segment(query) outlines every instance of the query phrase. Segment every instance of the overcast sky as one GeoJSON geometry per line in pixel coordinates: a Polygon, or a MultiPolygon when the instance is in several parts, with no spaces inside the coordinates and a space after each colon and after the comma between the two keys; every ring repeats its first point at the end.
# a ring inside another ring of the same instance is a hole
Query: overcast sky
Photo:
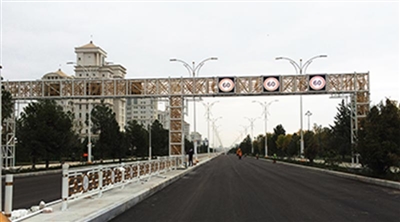
{"type": "MultiPolygon", "coordinates": [[[[296,74],[293,66],[287,61],[275,61],[276,56],[286,56],[296,61],[308,59],[316,55],[325,54],[329,57],[314,60],[307,70],[307,74],[320,73],[339,73],[370,72],[371,106],[387,98],[399,100],[399,1],[383,2],[302,2],[298,1],[284,2],[181,2],[87,1],[83,3],[79,1],[3,1],[1,3],[1,45],[0,62],[3,66],[2,75],[5,80],[38,80],[45,74],[61,68],[67,74],[73,75],[73,67],[67,66],[66,62],[76,60],[74,48],[87,44],[91,40],[108,53],[108,60],[127,67],[127,79],[188,76],[188,72],[181,64],[169,62],[169,58],[179,58],[190,64],[193,60],[197,63],[211,56],[219,57],[217,61],[209,61],[201,69],[200,76],[243,76],[296,74]]],[[[216,122],[223,146],[231,146],[234,141],[243,139],[244,130],[251,122],[245,118],[261,118],[254,123],[253,136],[265,132],[261,106],[251,101],[267,101],[280,100],[269,107],[268,132],[281,123],[288,134],[300,130],[300,111],[299,96],[261,96],[257,97],[226,97],[204,98],[203,102],[220,101],[212,107],[212,117],[223,117],[216,122]]],[[[314,96],[303,96],[303,112],[311,111],[310,123],[325,126],[332,125],[340,99],[330,99],[328,95],[314,96]]],[[[207,128],[204,106],[199,102],[197,106],[197,131],[207,138],[207,128]]],[[[193,131],[193,111],[191,102],[185,120],[190,123],[193,131]]],[[[308,118],[304,116],[303,128],[308,129],[308,118]]],[[[247,133],[252,134],[249,126],[247,133]]]]}

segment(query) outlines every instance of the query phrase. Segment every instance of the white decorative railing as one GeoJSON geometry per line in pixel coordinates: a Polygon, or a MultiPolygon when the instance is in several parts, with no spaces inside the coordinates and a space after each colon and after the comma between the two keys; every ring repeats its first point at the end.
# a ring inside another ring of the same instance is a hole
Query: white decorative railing
{"type": "Polygon", "coordinates": [[[62,210],[66,210],[68,206],[68,201],[80,199],[90,196],[98,195],[98,197],[101,197],[103,192],[118,187],[122,187],[130,183],[149,179],[153,176],[162,174],[175,169],[182,164],[182,158],[177,156],[175,157],[158,157],[158,159],[152,160],[131,162],[118,164],[102,165],[78,169],[69,169],[69,164],[64,164],[62,167],[62,210]]]}

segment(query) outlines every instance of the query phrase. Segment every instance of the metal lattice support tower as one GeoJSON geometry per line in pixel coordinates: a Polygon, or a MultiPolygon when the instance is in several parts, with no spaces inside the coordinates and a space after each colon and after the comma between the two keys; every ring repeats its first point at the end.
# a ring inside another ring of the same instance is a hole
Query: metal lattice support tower
{"type": "Polygon", "coordinates": [[[170,124],[169,137],[170,145],[169,149],[170,155],[180,155],[184,153],[184,144],[183,123],[183,97],[177,96],[179,97],[170,97],[170,124]]]}
{"type": "Polygon", "coordinates": [[[3,162],[3,167],[5,168],[14,167],[15,165],[15,131],[16,127],[15,120],[16,119],[15,110],[16,103],[14,103],[14,109],[10,117],[4,120],[3,133],[2,132],[3,140],[2,146],[3,162]]]}

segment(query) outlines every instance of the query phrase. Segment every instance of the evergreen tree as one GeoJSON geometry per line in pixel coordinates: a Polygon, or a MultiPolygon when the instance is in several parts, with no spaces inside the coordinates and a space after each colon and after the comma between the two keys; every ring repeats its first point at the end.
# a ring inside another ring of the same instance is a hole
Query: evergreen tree
{"type": "Polygon", "coordinates": [[[278,153],[280,153],[284,155],[284,156],[288,156],[288,148],[292,140],[292,135],[288,134],[289,135],[284,135],[282,134],[278,136],[276,143],[277,147],[279,151],[278,153]]]}
{"type": "Polygon", "coordinates": [[[239,147],[241,148],[243,155],[246,154],[251,154],[251,139],[249,135],[247,135],[247,137],[240,143],[239,147]]]}
{"type": "Polygon", "coordinates": [[[300,137],[299,138],[298,134],[294,133],[291,138],[291,140],[289,144],[287,149],[287,153],[288,157],[292,157],[297,156],[299,155],[299,151],[300,137]]]}
{"type": "Polygon", "coordinates": [[[351,117],[351,113],[350,106],[346,106],[344,102],[344,100],[342,100],[341,105],[340,103],[338,109],[337,107],[338,112],[336,116],[334,118],[334,126],[331,126],[332,132],[332,142],[331,146],[333,150],[332,151],[341,156],[342,160],[344,160],[346,155],[350,155],[351,153],[351,122],[350,124],[351,117]]]}
{"type": "Polygon", "coordinates": [[[130,120],[125,127],[126,135],[129,146],[135,155],[139,157],[143,157],[147,156],[148,152],[148,132],[145,130],[143,125],[138,123],[136,120],[130,120]]]}
{"type": "Polygon", "coordinates": [[[304,154],[306,158],[308,158],[312,164],[317,155],[319,151],[319,148],[317,144],[316,137],[314,136],[314,132],[310,131],[306,131],[304,135],[304,154]]]}
{"type": "Polygon", "coordinates": [[[63,157],[71,157],[71,153],[77,153],[78,143],[78,137],[72,130],[72,125],[73,119],[72,114],[63,112],[62,107],[56,104],[55,100],[39,100],[41,101],[31,103],[26,106],[21,114],[21,118],[17,120],[17,131],[16,131],[18,143],[17,153],[28,153],[32,164],[32,168],[34,168],[38,160],[45,160],[47,170],[50,160],[57,160],[61,161],[63,157]]]}
{"type": "Polygon", "coordinates": [[[152,155],[157,156],[165,156],[169,154],[168,149],[168,144],[169,137],[168,130],[164,129],[161,123],[157,120],[156,119],[153,123],[151,128],[152,132],[152,155]]]}
{"type": "Polygon", "coordinates": [[[99,135],[98,139],[95,143],[95,149],[93,149],[93,153],[101,160],[108,158],[117,158],[121,160],[123,156],[126,152],[125,147],[122,146],[122,135],[115,117],[115,113],[102,101],[100,105],[96,105],[91,112],[91,120],[93,124],[91,129],[92,133],[99,135]]]}
{"type": "Polygon", "coordinates": [[[274,128],[274,132],[271,138],[271,143],[268,144],[269,150],[269,155],[271,155],[271,156],[276,153],[277,155],[282,156],[283,156],[283,154],[280,149],[279,151],[277,148],[276,142],[278,139],[279,135],[286,135],[286,131],[285,130],[281,124],[279,124],[274,128]]]}
{"type": "Polygon", "coordinates": [[[377,174],[385,174],[391,166],[400,167],[400,109],[396,106],[394,102],[387,99],[385,104],[382,103],[376,106],[373,106],[367,116],[362,123],[359,132],[359,142],[358,147],[363,163],[377,174]]]}
{"type": "Polygon", "coordinates": [[[3,86],[2,91],[1,103],[2,107],[2,114],[1,121],[4,122],[4,119],[10,118],[13,111],[14,102],[12,101],[12,97],[10,92],[5,90],[3,86]]]}

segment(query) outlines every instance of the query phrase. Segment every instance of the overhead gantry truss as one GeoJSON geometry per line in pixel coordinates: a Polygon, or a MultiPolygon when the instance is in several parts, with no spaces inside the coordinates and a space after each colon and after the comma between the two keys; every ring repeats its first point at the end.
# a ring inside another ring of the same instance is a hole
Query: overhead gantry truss
{"type": "Polygon", "coordinates": [[[360,118],[364,118],[369,110],[369,73],[346,73],[344,74],[319,74],[297,75],[272,75],[250,76],[233,76],[194,78],[160,78],[138,79],[73,79],[51,80],[21,81],[9,81],[3,82],[5,89],[11,93],[14,100],[61,99],[76,99],[125,98],[150,98],[168,97],[170,101],[170,155],[183,154],[183,103],[184,97],[205,97],[228,96],[267,96],[321,94],[350,94],[354,96],[355,120],[353,126],[353,131],[357,131],[360,118]]]}

